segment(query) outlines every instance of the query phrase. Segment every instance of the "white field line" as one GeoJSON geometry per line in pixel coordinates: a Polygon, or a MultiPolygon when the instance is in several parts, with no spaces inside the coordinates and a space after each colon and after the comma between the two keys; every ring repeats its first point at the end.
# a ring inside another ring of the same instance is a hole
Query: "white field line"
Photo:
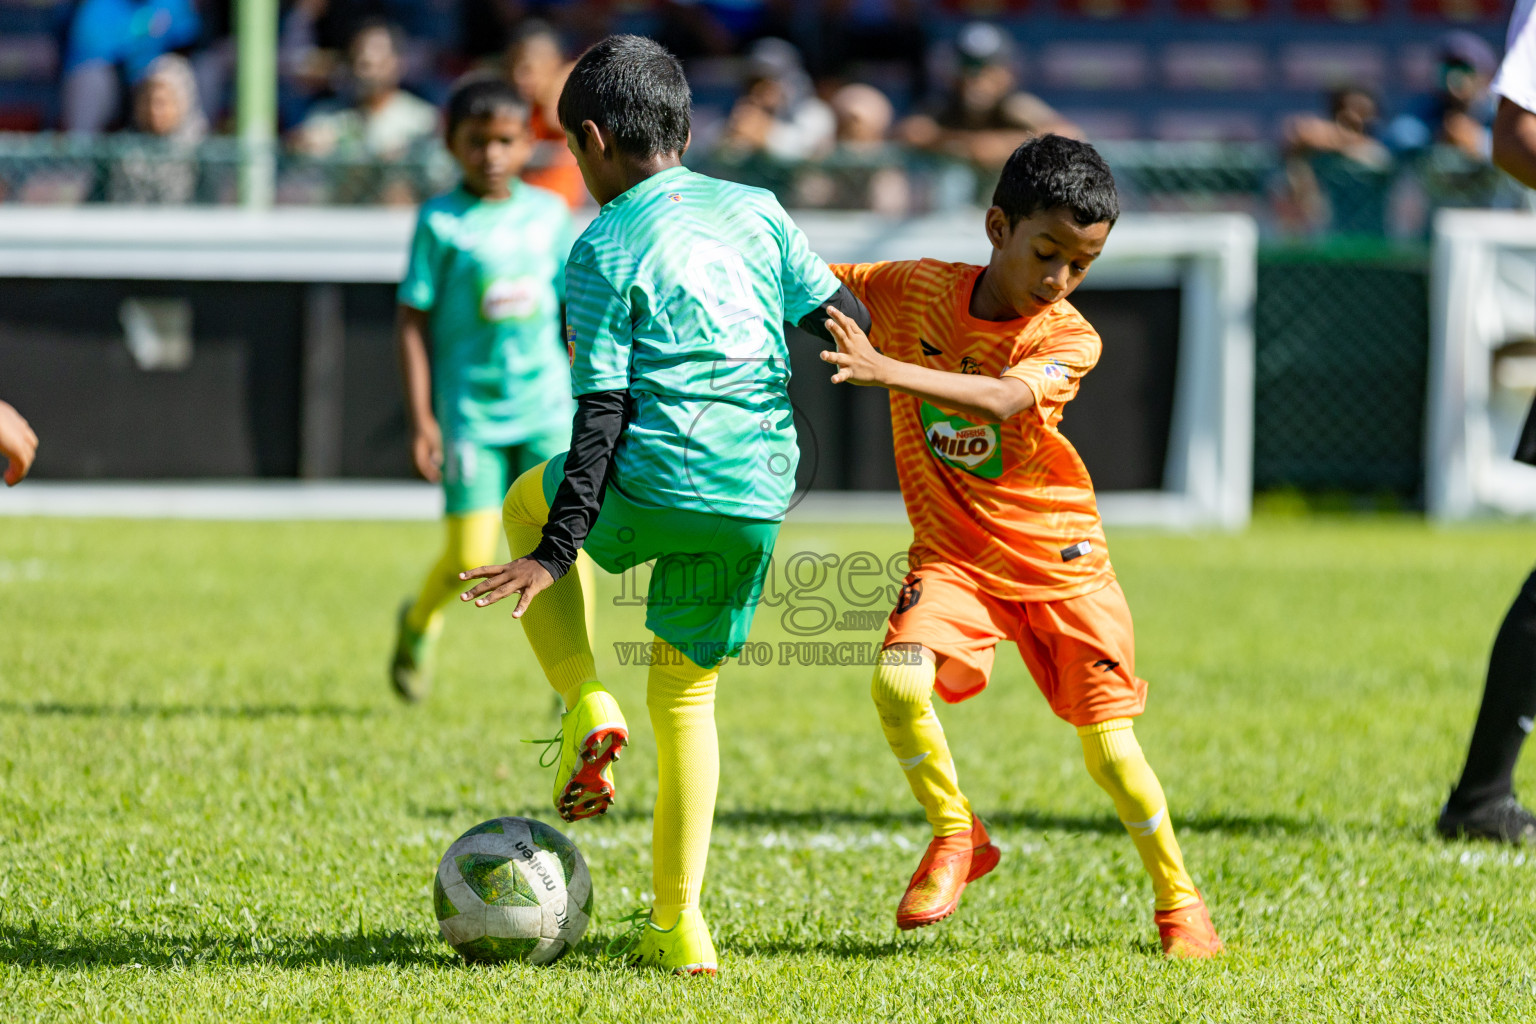
{"type": "MultiPolygon", "coordinates": [[[[424,483],[385,481],[333,481],[87,482],[27,481],[15,488],[0,489],[0,515],[24,516],[252,521],[271,520],[368,520],[427,521],[441,518],[443,506],[440,488],[424,483]]],[[[898,492],[817,492],[806,495],[788,514],[790,522],[906,524],[906,514],[898,492]]]]}
{"type": "MultiPolygon", "coordinates": [[[[249,521],[426,521],[440,519],[443,508],[441,490],[432,484],[403,481],[104,481],[98,482],[29,480],[14,488],[0,488],[0,516],[249,521]]],[[[847,492],[817,491],[806,494],[792,506],[785,519],[792,524],[908,525],[905,510],[899,492],[847,492]]],[[[1099,510],[1105,522],[1113,526],[1137,526],[1182,530],[1190,527],[1168,495],[1152,491],[1098,494],[1099,510]]]]}

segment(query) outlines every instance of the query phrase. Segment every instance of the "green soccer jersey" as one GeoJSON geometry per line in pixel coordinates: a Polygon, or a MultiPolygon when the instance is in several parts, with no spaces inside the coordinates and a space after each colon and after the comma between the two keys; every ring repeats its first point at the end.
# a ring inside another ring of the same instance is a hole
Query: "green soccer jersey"
{"type": "Polygon", "coordinates": [[[803,235],[768,191],[713,179],[678,166],[652,176],[605,205],[574,246],[567,269],[567,338],[573,353],[573,394],[629,389],[634,409],[617,447],[610,483],[637,502],[756,519],[782,519],[793,494],[798,451],[787,386],[791,371],[782,323],[796,322],[838,291],[838,281],[810,250],[803,235]]]}
{"type": "Polygon", "coordinates": [[[574,410],[569,384],[569,366],[559,329],[565,263],[575,229],[565,202],[552,192],[514,181],[511,197],[501,201],[479,199],[460,188],[425,202],[420,211],[406,274],[398,290],[398,302],[429,313],[434,408],[446,440],[488,445],[515,445],[560,426],[568,430],[574,410]]]}

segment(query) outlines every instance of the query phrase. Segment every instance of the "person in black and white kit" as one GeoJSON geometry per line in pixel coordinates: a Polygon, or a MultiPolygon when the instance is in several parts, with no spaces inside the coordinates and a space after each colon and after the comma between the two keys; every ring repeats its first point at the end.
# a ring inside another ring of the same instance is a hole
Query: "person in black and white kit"
{"type": "MultiPolygon", "coordinates": [[[[1536,844],[1536,816],[1518,801],[1513,791],[1513,773],[1523,742],[1536,726],[1536,575],[1534,571],[1524,584],[1500,627],[1490,657],[1485,689],[1462,776],[1439,814],[1437,829],[1443,836],[1483,838],[1515,844],[1536,844]]],[[[1490,89],[1500,100],[1493,128],[1493,158],[1496,165],[1528,187],[1536,189],[1536,19],[1532,18],[1536,0],[1518,0],[1511,18],[1506,41],[1506,54],[1490,89]]],[[[1533,404],[1514,458],[1536,466],[1536,408],[1533,404]]]]}

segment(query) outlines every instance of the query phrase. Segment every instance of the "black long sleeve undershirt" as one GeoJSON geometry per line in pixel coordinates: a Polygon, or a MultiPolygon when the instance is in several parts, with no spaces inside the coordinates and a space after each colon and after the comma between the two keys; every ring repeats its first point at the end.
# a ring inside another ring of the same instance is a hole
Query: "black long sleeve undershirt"
{"type": "Polygon", "coordinates": [[[801,329],[835,348],[835,339],[825,325],[828,318],[826,307],[832,307],[847,315],[867,334],[871,330],[872,318],[866,307],[845,285],[840,283],[838,290],[815,309],[800,320],[797,325],[801,329]]]}
{"type": "Polygon", "coordinates": [[[538,562],[557,580],[570,569],[599,512],[618,442],[628,418],[630,394],[625,390],[592,393],[578,397],[571,444],[564,467],[564,478],[557,491],[540,543],[528,557],[538,562]]]}
{"type": "MultiPolygon", "coordinates": [[[[629,416],[630,397],[626,389],[580,395],[573,424],[571,446],[565,462],[565,476],[558,489],[539,544],[529,556],[543,566],[556,581],[568,572],[599,513],[619,440],[629,416]]],[[[853,319],[867,333],[872,323],[868,309],[841,283],[837,292],[798,322],[800,329],[834,346],[836,342],[826,327],[828,305],[837,308],[853,319]]]]}

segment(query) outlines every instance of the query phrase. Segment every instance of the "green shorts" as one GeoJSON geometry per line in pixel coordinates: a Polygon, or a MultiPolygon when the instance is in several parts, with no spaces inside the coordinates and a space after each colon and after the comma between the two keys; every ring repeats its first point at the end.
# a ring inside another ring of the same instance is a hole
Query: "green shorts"
{"type": "Polygon", "coordinates": [[[503,446],[485,445],[471,441],[445,439],[442,484],[445,496],[445,514],[460,515],[478,511],[500,509],[511,482],[522,473],[566,449],[569,444],[569,430],[562,430],[535,436],[517,445],[503,446]]]}
{"type": "MultiPolygon", "coordinates": [[[[777,522],[638,504],[610,483],[600,511],[582,548],[601,569],[618,575],[655,560],[647,595],[646,627],[702,667],[711,667],[739,653],[748,635],[781,524],[777,522]]],[[[543,476],[544,497],[551,505],[564,475],[565,454],[550,459],[543,476]]]]}

